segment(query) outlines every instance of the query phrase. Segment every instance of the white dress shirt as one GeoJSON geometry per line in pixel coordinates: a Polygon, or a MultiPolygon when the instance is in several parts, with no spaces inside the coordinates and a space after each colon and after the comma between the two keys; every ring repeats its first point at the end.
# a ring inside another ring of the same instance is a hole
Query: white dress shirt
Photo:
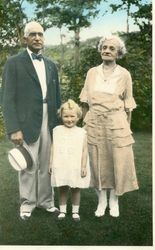
{"type": "Polygon", "coordinates": [[[41,85],[43,100],[46,96],[47,92],[46,75],[44,60],[42,58],[41,61],[37,60],[33,60],[32,55],[33,52],[28,49],[30,48],[27,48],[28,53],[31,59],[35,69],[40,82],[40,87],[41,85]]]}

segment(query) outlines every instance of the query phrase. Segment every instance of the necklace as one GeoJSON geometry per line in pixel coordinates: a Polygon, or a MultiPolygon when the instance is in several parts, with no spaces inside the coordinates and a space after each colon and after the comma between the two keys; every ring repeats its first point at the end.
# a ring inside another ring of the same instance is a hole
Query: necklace
{"type": "Polygon", "coordinates": [[[104,78],[104,82],[108,81],[109,77],[113,74],[114,71],[117,66],[117,65],[116,63],[113,67],[105,68],[104,64],[102,64],[103,74],[104,78]]]}

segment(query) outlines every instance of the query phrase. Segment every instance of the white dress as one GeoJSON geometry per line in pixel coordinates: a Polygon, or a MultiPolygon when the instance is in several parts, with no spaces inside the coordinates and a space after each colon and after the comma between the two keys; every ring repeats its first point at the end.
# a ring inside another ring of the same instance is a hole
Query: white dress
{"type": "Polygon", "coordinates": [[[83,145],[86,135],[87,132],[83,128],[79,127],[76,126],[72,128],[68,128],[63,125],[58,125],[60,126],[55,127],[53,131],[53,147],[52,168],[51,183],[53,187],[65,186],[69,186],[73,188],[85,188],[89,187],[90,179],[89,157],[87,163],[87,176],[83,178],[81,178],[81,164],[83,145]]]}

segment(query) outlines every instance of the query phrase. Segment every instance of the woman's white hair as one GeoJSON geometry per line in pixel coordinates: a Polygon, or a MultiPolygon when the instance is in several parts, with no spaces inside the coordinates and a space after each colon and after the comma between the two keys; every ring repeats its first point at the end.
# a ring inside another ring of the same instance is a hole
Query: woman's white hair
{"type": "Polygon", "coordinates": [[[40,32],[44,33],[42,32],[44,32],[43,28],[39,23],[35,21],[30,21],[32,22],[27,23],[24,30],[24,37],[28,37],[29,35],[35,27],[40,29],[40,32]]]}
{"type": "Polygon", "coordinates": [[[120,38],[117,36],[111,35],[113,36],[103,37],[101,38],[98,45],[98,51],[101,52],[103,45],[106,40],[112,40],[117,44],[118,48],[118,58],[122,58],[125,54],[127,51],[126,52],[126,47],[124,41],[120,38]]]}

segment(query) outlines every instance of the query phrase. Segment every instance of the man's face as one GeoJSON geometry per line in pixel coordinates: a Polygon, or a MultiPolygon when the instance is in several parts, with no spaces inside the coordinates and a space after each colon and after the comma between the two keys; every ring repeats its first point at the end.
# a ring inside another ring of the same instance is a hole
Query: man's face
{"type": "Polygon", "coordinates": [[[37,53],[43,48],[44,44],[44,38],[43,33],[40,27],[36,27],[32,28],[28,36],[29,37],[25,37],[25,40],[28,47],[32,52],[37,53]]]}

